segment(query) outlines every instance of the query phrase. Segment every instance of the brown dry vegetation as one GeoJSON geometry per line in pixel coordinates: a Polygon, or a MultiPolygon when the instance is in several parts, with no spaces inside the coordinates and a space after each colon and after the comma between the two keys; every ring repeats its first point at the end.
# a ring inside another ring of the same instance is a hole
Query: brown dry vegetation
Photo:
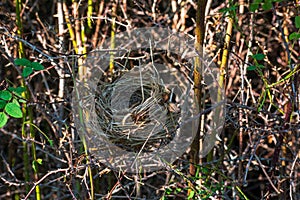
{"type": "Polygon", "coordinates": [[[28,88],[25,103],[21,104],[26,119],[17,119],[10,117],[6,125],[0,129],[0,199],[103,199],[187,199],[189,194],[191,199],[300,199],[300,127],[299,123],[300,93],[299,61],[300,55],[300,39],[288,40],[288,36],[294,32],[299,33],[300,29],[295,26],[296,16],[300,16],[300,4],[298,0],[291,1],[273,2],[271,9],[263,9],[264,0],[254,12],[249,12],[250,1],[214,1],[207,4],[205,49],[219,67],[225,47],[229,49],[228,58],[225,70],[226,114],[224,128],[211,154],[212,158],[203,158],[200,164],[192,163],[200,171],[193,176],[189,175],[189,150],[167,169],[150,173],[128,174],[108,169],[105,164],[97,162],[97,158],[86,156],[82,142],[75,128],[71,104],[73,85],[73,76],[78,73],[78,66],[86,53],[99,46],[111,35],[112,19],[116,19],[115,34],[122,32],[130,25],[131,29],[139,27],[164,27],[194,35],[197,8],[195,0],[114,0],[91,0],[93,9],[89,25],[88,1],[32,0],[23,1],[20,12],[22,31],[17,22],[16,1],[2,0],[0,4],[0,90],[5,90],[9,87],[23,84],[28,88]],[[14,64],[14,60],[20,56],[40,63],[46,68],[40,71],[36,71],[22,82],[20,67],[14,64]],[[229,46],[224,44],[229,17],[233,21],[233,29],[229,46]],[[259,64],[265,67],[254,70],[248,70],[259,64]],[[266,55],[261,60],[250,55],[266,55]],[[24,46],[24,54],[20,54],[20,43],[24,46]],[[63,13],[58,13],[59,5],[63,9],[63,13]],[[36,126],[31,126],[25,121],[30,121],[36,126]],[[42,159],[42,163],[37,164],[37,159],[42,159]],[[53,145],[49,145],[49,140],[53,140],[53,145]],[[47,134],[48,140],[41,132],[47,134]],[[36,171],[32,168],[32,162],[35,167],[36,171]],[[57,22],[60,17],[62,23],[57,22]]]}

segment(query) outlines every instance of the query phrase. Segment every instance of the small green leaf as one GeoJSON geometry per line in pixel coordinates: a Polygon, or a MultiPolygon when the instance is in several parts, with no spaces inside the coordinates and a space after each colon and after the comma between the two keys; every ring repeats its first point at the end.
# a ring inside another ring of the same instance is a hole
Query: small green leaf
{"type": "Polygon", "coordinates": [[[20,106],[15,103],[7,103],[5,107],[5,112],[12,117],[17,118],[22,118],[23,114],[21,110],[20,106]]]}
{"type": "Polygon", "coordinates": [[[22,98],[22,93],[26,91],[25,87],[20,87],[22,86],[15,88],[14,89],[14,94],[20,98],[22,98]]]}
{"type": "Polygon", "coordinates": [[[15,91],[16,88],[12,87],[8,87],[8,90],[12,92],[15,91]]]}
{"type": "Polygon", "coordinates": [[[26,100],[22,99],[19,99],[19,102],[22,103],[26,103],[26,100]]]}
{"type": "Polygon", "coordinates": [[[250,6],[250,8],[249,8],[251,12],[255,12],[259,7],[259,3],[251,3],[250,6]]]}
{"type": "Polygon", "coordinates": [[[252,58],[256,60],[262,60],[266,57],[265,56],[264,54],[255,54],[251,56],[253,57],[252,58]]]}
{"type": "Polygon", "coordinates": [[[32,167],[35,173],[36,171],[37,173],[38,167],[37,169],[37,164],[41,164],[40,165],[42,164],[42,159],[38,158],[37,160],[33,160],[32,163],[32,167]]]}
{"type": "Polygon", "coordinates": [[[32,162],[32,167],[35,173],[36,171],[37,173],[37,162],[38,161],[34,160],[32,162]]]}
{"type": "Polygon", "coordinates": [[[176,192],[179,193],[183,190],[180,188],[176,188],[176,192]]]}
{"type": "Polygon", "coordinates": [[[48,140],[49,143],[52,148],[53,146],[53,140],[48,140]]]}
{"type": "Polygon", "coordinates": [[[31,65],[31,63],[28,59],[24,58],[17,58],[19,59],[15,59],[14,64],[15,62],[15,65],[23,66],[30,67],[31,65]]]}
{"type": "Polygon", "coordinates": [[[172,193],[172,189],[171,188],[167,188],[165,189],[166,193],[166,194],[170,195],[172,193]]]}
{"type": "Polygon", "coordinates": [[[189,199],[193,199],[194,195],[195,195],[195,191],[193,190],[191,190],[188,197],[186,198],[189,199]]]}
{"type": "Polygon", "coordinates": [[[45,67],[41,64],[37,62],[32,62],[31,65],[32,68],[38,71],[41,70],[45,69],[43,68],[45,67]]]}
{"type": "Polygon", "coordinates": [[[260,64],[258,64],[257,67],[261,69],[265,68],[265,66],[260,64]]]}
{"type": "Polygon", "coordinates": [[[1,128],[6,125],[8,118],[4,112],[0,112],[0,128],[1,128]]]}
{"type": "Polygon", "coordinates": [[[289,40],[296,40],[300,39],[300,33],[299,33],[294,32],[289,35],[289,40]]]}
{"type": "Polygon", "coordinates": [[[252,66],[247,67],[247,71],[251,71],[256,70],[257,67],[254,65],[250,65],[252,66]]]}
{"type": "Polygon", "coordinates": [[[36,160],[38,164],[42,165],[42,160],[43,159],[39,158],[36,160]]]}
{"type": "Polygon", "coordinates": [[[25,67],[22,72],[22,76],[26,78],[27,77],[33,72],[33,69],[30,67],[25,67]]]}
{"type": "Polygon", "coordinates": [[[2,100],[0,98],[0,109],[2,109],[6,106],[7,102],[8,101],[2,100]]]}
{"type": "Polygon", "coordinates": [[[300,16],[296,16],[295,19],[295,24],[296,28],[300,29],[300,16]]]}
{"type": "Polygon", "coordinates": [[[17,99],[14,98],[12,101],[12,103],[16,104],[19,108],[20,106],[20,105],[17,99]]]}
{"type": "Polygon", "coordinates": [[[9,91],[5,90],[4,91],[0,91],[0,99],[2,99],[8,101],[12,98],[12,95],[9,91]]]}
{"type": "Polygon", "coordinates": [[[26,88],[24,87],[18,86],[20,87],[15,88],[15,92],[19,94],[23,94],[21,93],[26,91],[26,88]]]}

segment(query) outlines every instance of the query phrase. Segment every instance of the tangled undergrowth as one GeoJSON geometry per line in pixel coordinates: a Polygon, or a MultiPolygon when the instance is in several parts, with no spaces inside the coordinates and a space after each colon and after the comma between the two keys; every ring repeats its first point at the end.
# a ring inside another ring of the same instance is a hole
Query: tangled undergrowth
{"type": "MultiPolygon", "coordinates": [[[[207,1],[205,44],[205,51],[218,66],[223,66],[224,52],[228,51],[228,59],[224,67],[226,102],[225,126],[209,156],[201,159],[198,163],[189,163],[189,149],[173,163],[167,163],[164,170],[132,174],[111,169],[88,152],[74,125],[74,117],[72,111],[72,95],[75,75],[83,73],[81,68],[88,53],[103,44],[105,40],[124,31],[140,27],[167,27],[172,30],[194,35],[197,7],[196,2],[187,0],[175,1],[105,1],[25,1],[1,1],[0,20],[0,122],[0,199],[181,199],[300,199],[300,193],[300,140],[299,110],[300,102],[299,52],[300,8],[299,1],[207,1]],[[189,170],[190,164],[196,168],[196,172],[192,177],[189,170]],[[29,60],[17,60],[20,56],[29,60]],[[229,36],[229,43],[224,39],[229,36]]],[[[142,101],[144,97],[159,102],[169,114],[170,122],[165,132],[159,132],[145,151],[151,151],[172,141],[174,132],[180,120],[177,114],[180,110],[170,111],[169,103],[177,103],[170,98],[171,90],[162,84],[142,88],[145,96],[138,89],[130,99],[130,106],[136,113],[127,117],[137,126],[141,126],[151,114],[148,109],[151,102],[142,101]],[[136,116],[142,112],[145,116],[136,116]]],[[[98,103],[96,108],[101,126],[111,125],[111,111],[107,107],[110,102],[110,89],[122,71],[115,70],[116,74],[110,74],[102,80],[104,84],[99,85],[100,91],[105,91],[94,98],[98,103]]],[[[120,137],[119,124],[109,128],[111,141],[128,151],[137,152],[143,143],[137,136],[130,145],[121,141],[126,135],[120,137]]],[[[186,74],[187,79],[192,77],[188,70],[179,71],[183,65],[191,68],[191,64],[160,52],[158,57],[174,69],[186,74]]],[[[207,120],[211,120],[209,100],[203,99],[205,105],[204,112],[207,120]]],[[[115,59],[115,65],[127,67],[123,61],[115,59]]],[[[128,64],[130,68],[138,65],[133,58],[128,64]]],[[[139,53],[130,56],[140,57],[139,53]]]]}

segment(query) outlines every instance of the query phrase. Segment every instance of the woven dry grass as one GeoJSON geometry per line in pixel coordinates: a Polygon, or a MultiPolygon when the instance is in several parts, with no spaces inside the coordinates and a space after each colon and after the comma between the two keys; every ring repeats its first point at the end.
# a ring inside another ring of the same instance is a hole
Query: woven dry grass
{"type": "Polygon", "coordinates": [[[99,124],[106,137],[113,143],[126,151],[137,152],[141,151],[146,152],[153,151],[162,147],[169,143],[174,137],[178,128],[180,120],[180,110],[179,106],[176,102],[176,95],[163,83],[159,81],[158,75],[153,74],[142,81],[146,77],[132,76],[121,78],[130,70],[123,70],[121,71],[116,71],[113,78],[109,78],[107,74],[102,77],[101,82],[98,86],[95,97],[95,110],[97,114],[99,124]],[[113,99],[117,94],[118,98],[122,98],[124,91],[129,91],[129,100],[126,105],[117,105],[125,103],[122,101],[117,101],[113,99]]]}

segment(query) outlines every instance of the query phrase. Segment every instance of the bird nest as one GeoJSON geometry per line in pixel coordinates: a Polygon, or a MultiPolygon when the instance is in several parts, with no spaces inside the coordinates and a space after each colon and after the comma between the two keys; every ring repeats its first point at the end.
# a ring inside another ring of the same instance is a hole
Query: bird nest
{"type": "Polygon", "coordinates": [[[176,95],[153,74],[147,76],[147,72],[143,71],[143,77],[137,75],[131,76],[125,76],[126,72],[114,73],[114,78],[110,82],[108,78],[104,76],[98,85],[95,95],[95,107],[98,123],[107,139],[115,145],[129,152],[151,152],[163,147],[171,142],[178,130],[180,117],[180,109],[176,101],[176,95]]]}

